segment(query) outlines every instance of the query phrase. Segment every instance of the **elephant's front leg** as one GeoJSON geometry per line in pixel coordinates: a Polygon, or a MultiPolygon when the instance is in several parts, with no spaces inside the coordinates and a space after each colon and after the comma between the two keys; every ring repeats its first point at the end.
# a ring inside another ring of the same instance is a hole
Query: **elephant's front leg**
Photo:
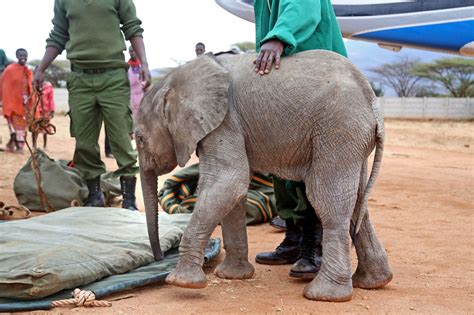
{"type": "Polygon", "coordinates": [[[245,199],[242,199],[238,204],[222,221],[222,229],[226,254],[224,262],[219,265],[214,272],[216,276],[226,279],[247,279],[252,277],[254,273],[254,268],[248,260],[248,245],[245,220],[246,214],[245,199]]]}
{"type": "MultiPolygon", "coordinates": [[[[228,160],[229,154],[224,150],[220,150],[209,156],[206,151],[201,151],[200,176],[198,187],[198,200],[193,214],[180,243],[180,258],[176,268],[166,279],[166,283],[188,288],[204,288],[207,284],[207,280],[202,269],[204,258],[204,250],[210,236],[218,224],[233,210],[239,205],[246,196],[250,179],[248,162],[245,156],[235,159],[228,160]],[[219,153],[228,155],[219,157],[219,153]]],[[[237,152],[245,152],[242,145],[242,150],[237,152]]],[[[226,241],[231,241],[227,236],[226,241]]]]}

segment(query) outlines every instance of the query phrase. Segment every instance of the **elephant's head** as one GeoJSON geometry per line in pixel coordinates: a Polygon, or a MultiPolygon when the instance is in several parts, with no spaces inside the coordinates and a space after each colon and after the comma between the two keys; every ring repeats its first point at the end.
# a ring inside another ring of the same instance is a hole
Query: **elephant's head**
{"type": "Polygon", "coordinates": [[[142,101],[136,121],[135,136],[139,158],[141,180],[146,213],[148,232],[154,256],[157,261],[163,257],[159,243],[158,222],[157,176],[171,172],[178,165],[183,167],[196,149],[198,142],[221,124],[228,111],[228,91],[230,83],[229,73],[217,62],[213,56],[204,55],[174,70],[148,92],[142,101]]]}

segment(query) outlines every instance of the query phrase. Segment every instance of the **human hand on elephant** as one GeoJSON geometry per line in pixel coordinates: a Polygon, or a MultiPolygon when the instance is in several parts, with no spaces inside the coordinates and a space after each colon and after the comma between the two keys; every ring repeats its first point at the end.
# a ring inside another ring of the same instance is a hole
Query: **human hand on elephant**
{"type": "Polygon", "coordinates": [[[270,73],[273,63],[275,63],[275,69],[280,69],[280,60],[284,50],[284,43],[277,39],[273,39],[266,42],[261,46],[260,52],[257,58],[254,62],[256,66],[255,70],[258,74],[262,75],[270,73]]]}
{"type": "Polygon", "coordinates": [[[151,77],[149,69],[147,65],[142,65],[141,67],[139,79],[142,85],[144,91],[146,92],[148,88],[151,84],[151,77]]]}

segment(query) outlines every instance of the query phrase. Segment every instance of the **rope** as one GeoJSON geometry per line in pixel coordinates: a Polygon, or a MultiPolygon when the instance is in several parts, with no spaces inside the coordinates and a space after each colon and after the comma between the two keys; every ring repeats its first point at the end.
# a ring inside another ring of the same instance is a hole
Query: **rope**
{"type": "Polygon", "coordinates": [[[16,206],[5,206],[5,202],[0,201],[0,219],[8,219],[6,218],[11,217],[14,215],[15,211],[21,211],[25,212],[23,216],[24,217],[17,217],[20,218],[28,218],[31,214],[30,210],[25,207],[20,205],[16,206]]]}
{"type": "Polygon", "coordinates": [[[107,301],[103,301],[95,300],[95,294],[91,291],[87,291],[76,288],[72,294],[73,298],[69,299],[59,300],[51,302],[51,307],[67,307],[71,306],[78,307],[110,307],[113,305],[107,301]]]}
{"type": "MultiPolygon", "coordinates": [[[[52,135],[56,133],[56,127],[49,122],[49,117],[45,117],[44,105],[42,95],[42,93],[37,91],[33,91],[25,102],[25,105],[28,104],[31,98],[35,97],[35,103],[31,111],[27,109],[27,119],[29,128],[27,129],[33,134],[33,139],[37,139],[37,136],[40,131],[52,135]],[[40,103],[41,107],[41,117],[36,119],[35,118],[35,113],[37,112],[37,108],[40,103]]],[[[36,144],[33,140],[33,148],[31,148],[27,140],[27,136],[25,134],[25,142],[30,153],[31,157],[31,164],[34,174],[41,205],[44,210],[49,213],[55,211],[49,202],[48,199],[41,186],[41,174],[37,157],[36,144]]],[[[24,106],[28,109],[30,107],[24,106]]]]}

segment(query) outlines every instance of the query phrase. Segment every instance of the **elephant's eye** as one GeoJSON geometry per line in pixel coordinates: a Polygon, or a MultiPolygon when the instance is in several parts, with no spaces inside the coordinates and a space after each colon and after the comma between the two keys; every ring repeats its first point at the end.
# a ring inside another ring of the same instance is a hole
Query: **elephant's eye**
{"type": "Polygon", "coordinates": [[[138,146],[140,147],[144,147],[145,143],[145,139],[144,138],[141,134],[137,134],[136,137],[136,141],[138,146]]]}

